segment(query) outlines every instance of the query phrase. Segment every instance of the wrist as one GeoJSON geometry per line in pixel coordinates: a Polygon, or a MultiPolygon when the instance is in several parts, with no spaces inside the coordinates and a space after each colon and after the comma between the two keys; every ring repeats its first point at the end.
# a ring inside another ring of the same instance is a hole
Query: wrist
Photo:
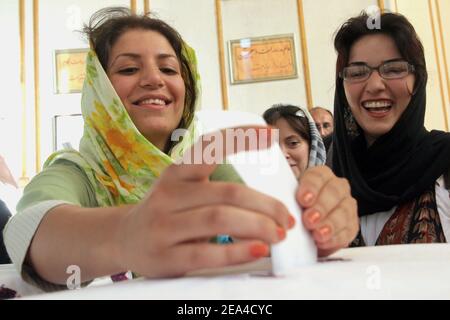
{"type": "Polygon", "coordinates": [[[129,271],[130,267],[129,262],[127,258],[128,252],[129,254],[126,244],[130,233],[128,232],[130,223],[130,219],[132,219],[132,213],[135,205],[128,205],[121,207],[117,208],[119,212],[115,220],[114,232],[113,232],[110,251],[111,255],[111,260],[117,271],[118,269],[118,273],[123,272],[129,271]]]}

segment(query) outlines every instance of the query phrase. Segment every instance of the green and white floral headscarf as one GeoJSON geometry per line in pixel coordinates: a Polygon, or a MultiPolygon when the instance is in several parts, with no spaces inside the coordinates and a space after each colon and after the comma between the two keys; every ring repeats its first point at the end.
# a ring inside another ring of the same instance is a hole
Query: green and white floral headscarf
{"type": "MultiPolygon", "coordinates": [[[[46,167],[58,160],[65,159],[75,163],[85,172],[89,180],[94,187],[97,201],[100,206],[111,206],[136,203],[143,199],[153,183],[160,176],[161,172],[183,154],[184,150],[191,146],[194,140],[194,120],[188,129],[188,134],[173,149],[170,155],[165,154],[150,142],[141,134],[133,123],[93,50],[87,54],[86,69],[86,76],[82,93],[82,112],[84,120],[84,133],[80,143],[80,150],[68,149],[59,151],[51,155],[44,165],[46,167]]],[[[183,54],[191,64],[191,68],[194,74],[197,92],[198,90],[199,76],[197,71],[195,53],[193,49],[184,44],[183,54]]]]}

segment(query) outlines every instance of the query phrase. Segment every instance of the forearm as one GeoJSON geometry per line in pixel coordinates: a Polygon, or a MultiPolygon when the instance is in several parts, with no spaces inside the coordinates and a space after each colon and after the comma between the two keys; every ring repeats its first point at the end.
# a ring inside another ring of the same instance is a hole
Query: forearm
{"type": "Polygon", "coordinates": [[[99,277],[124,272],[119,262],[119,252],[118,231],[124,218],[133,206],[128,206],[101,208],[85,208],[69,205],[61,205],[50,210],[43,219],[36,232],[29,249],[27,261],[40,276],[47,281],[58,284],[65,284],[70,274],[66,273],[68,267],[72,265],[79,266],[81,273],[81,283],[99,277]]]}

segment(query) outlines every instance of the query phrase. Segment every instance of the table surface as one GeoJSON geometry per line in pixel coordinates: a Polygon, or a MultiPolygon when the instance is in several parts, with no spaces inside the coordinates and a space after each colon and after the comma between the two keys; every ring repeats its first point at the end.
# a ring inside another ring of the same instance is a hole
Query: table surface
{"type": "Polygon", "coordinates": [[[450,299],[450,244],[427,244],[423,245],[400,245],[343,249],[334,254],[328,259],[314,265],[298,268],[290,275],[282,277],[269,276],[270,259],[263,259],[250,265],[203,271],[185,278],[152,280],[143,278],[117,283],[28,297],[34,299],[209,299],[217,300],[238,299],[387,299],[450,299]]]}

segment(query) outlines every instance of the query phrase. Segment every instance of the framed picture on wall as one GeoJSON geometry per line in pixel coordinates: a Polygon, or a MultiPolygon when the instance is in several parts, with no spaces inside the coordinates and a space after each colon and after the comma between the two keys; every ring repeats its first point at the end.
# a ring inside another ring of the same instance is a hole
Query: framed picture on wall
{"type": "Polygon", "coordinates": [[[293,33],[286,35],[279,35],[262,37],[238,39],[229,41],[229,47],[230,78],[232,84],[289,79],[298,77],[297,70],[294,39],[293,33]]]}
{"type": "Polygon", "coordinates": [[[55,93],[59,94],[70,93],[77,93],[81,92],[85,76],[86,57],[89,49],[69,49],[65,50],[55,50],[55,93]]]}

